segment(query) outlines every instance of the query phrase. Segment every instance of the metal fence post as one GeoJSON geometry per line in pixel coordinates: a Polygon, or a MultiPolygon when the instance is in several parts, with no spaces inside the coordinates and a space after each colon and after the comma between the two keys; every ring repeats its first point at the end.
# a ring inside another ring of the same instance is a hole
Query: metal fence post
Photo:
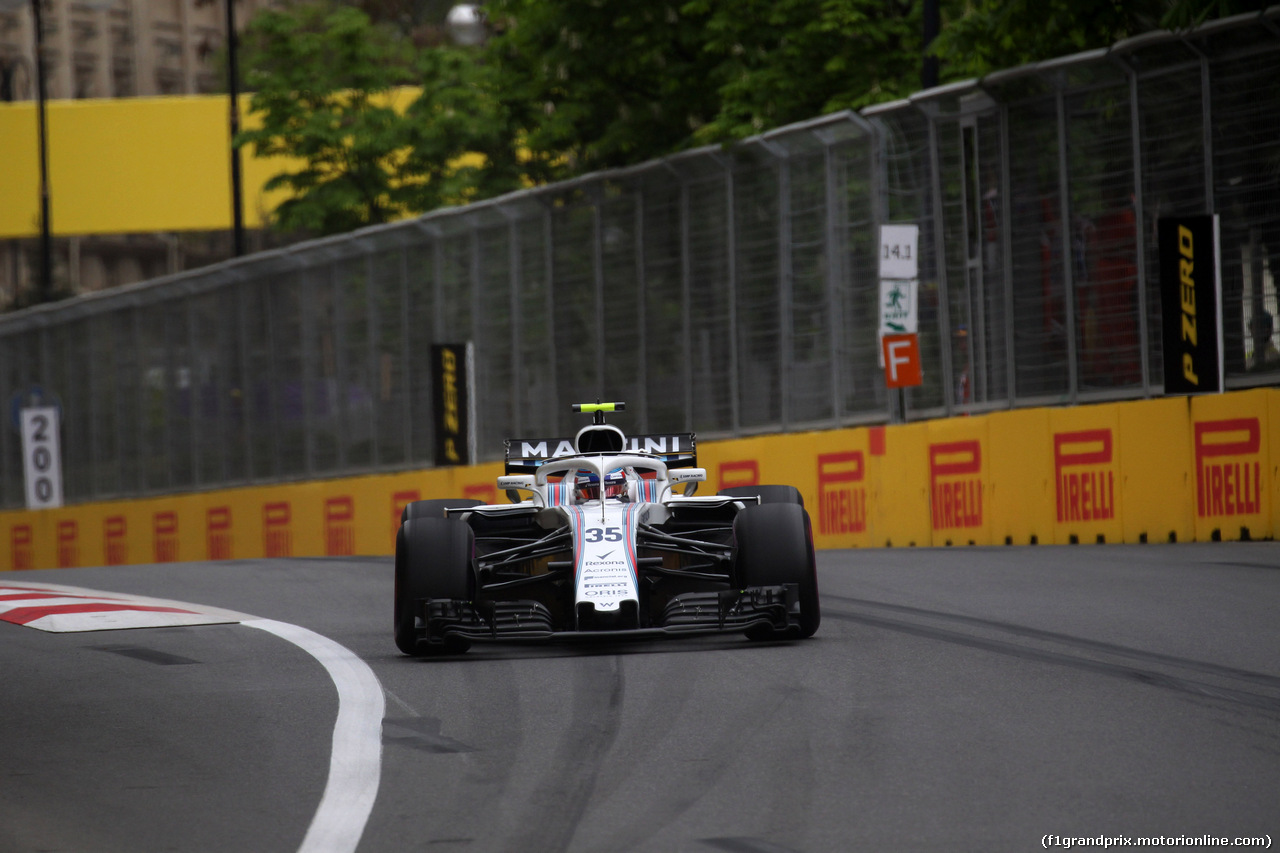
{"type": "Polygon", "coordinates": [[[1001,245],[1001,256],[1003,295],[1005,310],[1004,332],[1006,343],[1006,383],[1009,408],[1015,407],[1017,391],[1017,366],[1016,327],[1013,275],[1012,228],[1013,194],[1010,163],[1011,151],[1009,132],[1009,109],[1007,103],[999,103],[999,110],[1001,159],[999,192],[1001,200],[999,230],[1001,245]]]}
{"type": "Polygon", "coordinates": [[[513,421],[509,428],[517,435],[523,435],[523,409],[520,390],[521,384],[521,357],[523,337],[520,300],[522,251],[517,216],[506,207],[498,207],[507,220],[509,309],[511,320],[510,374],[512,378],[509,398],[513,421]]]}
{"type": "Polygon", "coordinates": [[[605,300],[603,230],[603,200],[599,193],[593,193],[594,197],[591,203],[592,219],[592,269],[594,289],[595,341],[595,348],[596,394],[602,395],[606,394],[604,356],[606,341],[604,331],[605,321],[604,298],[605,300]]]}
{"type": "Polygon", "coordinates": [[[1150,397],[1152,392],[1151,381],[1149,335],[1147,312],[1147,282],[1146,259],[1147,254],[1144,199],[1141,119],[1137,70],[1128,62],[1119,61],[1126,74],[1129,87],[1131,140],[1132,144],[1132,170],[1134,182],[1133,200],[1135,223],[1135,262],[1136,280],[1141,382],[1144,397],[1150,397]]]}
{"type": "Polygon", "coordinates": [[[647,370],[648,354],[648,318],[646,294],[645,238],[644,221],[644,208],[646,196],[643,188],[638,181],[634,193],[634,234],[633,247],[636,279],[637,325],[640,330],[638,341],[637,366],[637,391],[636,412],[639,431],[643,433],[649,432],[648,419],[648,374],[647,370]]]}
{"type": "MultiPolygon", "coordinates": [[[[736,211],[736,187],[732,159],[718,156],[725,175],[727,295],[729,355],[730,415],[730,432],[735,435],[739,434],[741,428],[742,392],[739,359],[740,340],[739,342],[740,326],[738,319],[738,233],[736,211]]],[[[685,227],[689,224],[686,218],[685,227]]]]}
{"type": "Polygon", "coordinates": [[[691,295],[690,218],[689,184],[680,175],[680,213],[681,255],[681,288],[683,369],[685,426],[686,431],[693,431],[693,412],[694,400],[692,374],[692,332],[690,319],[691,305],[691,295]]]}
{"type": "Polygon", "coordinates": [[[786,431],[790,425],[790,395],[794,340],[794,317],[792,308],[794,289],[792,255],[791,190],[791,171],[788,153],[783,147],[761,139],[762,146],[778,163],[778,262],[779,284],[779,408],[782,430],[786,431]]]}
{"type": "Polygon", "coordinates": [[[1057,126],[1059,181],[1061,239],[1063,259],[1064,311],[1066,330],[1066,348],[1068,364],[1068,399],[1074,403],[1078,396],[1078,379],[1076,327],[1076,308],[1074,272],[1073,232],[1071,212],[1069,174],[1067,120],[1064,89],[1060,86],[1055,86],[1057,126]]]}
{"type": "MultiPolygon", "coordinates": [[[[951,345],[951,326],[949,292],[946,258],[945,218],[942,197],[940,160],[937,123],[934,116],[917,104],[924,115],[927,127],[931,182],[930,204],[932,209],[929,215],[933,232],[934,254],[934,271],[937,283],[939,352],[942,377],[942,396],[944,409],[948,415],[953,414],[955,408],[951,345]]],[[[906,406],[904,401],[904,418],[906,417],[906,406]]]]}

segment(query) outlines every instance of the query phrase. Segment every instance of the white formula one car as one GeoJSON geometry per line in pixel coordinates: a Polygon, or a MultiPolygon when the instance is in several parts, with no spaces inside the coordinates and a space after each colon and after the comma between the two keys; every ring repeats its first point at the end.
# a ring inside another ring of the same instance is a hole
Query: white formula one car
{"type": "Polygon", "coordinates": [[[505,474],[497,482],[513,502],[489,505],[463,498],[419,501],[406,506],[395,545],[394,635],[397,648],[409,655],[461,653],[475,641],[593,640],[597,641],[738,631],[753,639],[811,637],[819,627],[820,613],[811,525],[798,490],[790,486],[746,486],[723,490],[717,496],[692,496],[706,471],[697,467],[693,434],[627,437],[618,427],[604,422],[604,413],[623,410],[624,403],[575,404],[574,410],[595,416],[573,439],[508,439],[505,474]]]}

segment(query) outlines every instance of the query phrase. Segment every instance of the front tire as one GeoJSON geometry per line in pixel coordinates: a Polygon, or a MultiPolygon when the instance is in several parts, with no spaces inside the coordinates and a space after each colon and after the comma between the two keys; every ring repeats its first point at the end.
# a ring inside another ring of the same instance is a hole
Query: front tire
{"type": "MultiPolygon", "coordinates": [[[[767,503],[757,506],[747,506],[737,515],[734,525],[736,543],[735,576],[740,587],[796,584],[799,589],[799,612],[797,620],[802,638],[811,637],[820,625],[820,607],[816,573],[816,562],[809,516],[801,506],[793,503],[767,503]]],[[[753,639],[772,637],[772,632],[753,632],[747,634],[753,639]]]]}
{"type": "Polygon", "coordinates": [[[412,518],[401,525],[396,540],[394,603],[394,635],[397,648],[406,655],[463,653],[471,645],[467,639],[451,637],[443,641],[422,642],[420,638],[418,600],[426,598],[468,600],[474,597],[474,575],[471,568],[471,558],[474,546],[474,532],[462,521],[440,517],[412,518]]]}

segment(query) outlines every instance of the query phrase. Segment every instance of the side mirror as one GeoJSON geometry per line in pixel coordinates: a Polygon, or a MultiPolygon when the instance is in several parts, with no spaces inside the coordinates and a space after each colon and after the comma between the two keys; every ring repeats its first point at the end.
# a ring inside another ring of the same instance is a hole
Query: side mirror
{"type": "Polygon", "coordinates": [[[683,494],[688,497],[696,493],[699,483],[706,481],[706,468],[680,468],[668,470],[668,475],[673,491],[677,485],[683,485],[683,494]]]}
{"type": "Polygon", "coordinates": [[[518,493],[522,490],[536,493],[535,480],[534,475],[502,475],[497,480],[497,487],[506,492],[508,498],[511,503],[520,503],[523,497],[518,493]]]}

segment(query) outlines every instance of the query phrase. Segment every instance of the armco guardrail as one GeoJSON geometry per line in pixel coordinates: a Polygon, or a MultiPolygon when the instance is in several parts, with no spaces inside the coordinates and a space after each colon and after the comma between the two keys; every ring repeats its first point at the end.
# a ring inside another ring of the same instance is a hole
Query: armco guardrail
{"type": "MultiPolygon", "coordinates": [[[[1165,392],[1156,229],[1160,217],[1218,213],[1221,226],[1223,350],[1227,386],[1236,390],[1279,383],[1280,173],[1280,7],[1179,33],[1153,33],[1096,51],[917,93],[906,100],[784,127],[733,146],[703,149],[159,280],[0,317],[0,402],[34,397],[62,405],[64,493],[74,503],[409,470],[431,465],[435,440],[428,355],[433,344],[475,342],[475,426],[482,458],[496,459],[506,434],[571,434],[570,402],[602,398],[628,401],[637,432],[697,432],[705,439],[840,428],[1016,409],[1159,397],[1165,392]],[[880,225],[919,225],[919,338],[924,384],[901,395],[887,392],[878,356],[880,225]]],[[[18,433],[0,428],[0,508],[25,505],[18,433]]]]}
{"type": "MultiPolygon", "coordinates": [[[[1273,538],[1280,527],[1280,389],[1263,389],[1212,396],[1010,411],[907,425],[842,429],[738,439],[699,445],[699,462],[708,469],[707,491],[731,485],[786,481],[800,488],[812,517],[816,543],[821,548],[1013,544],[1177,542],[1273,538]]],[[[391,553],[401,508],[410,500],[458,495],[496,501],[500,462],[481,465],[69,507],[57,510],[0,513],[0,569],[17,569],[294,556],[382,555],[391,553]]]]}

